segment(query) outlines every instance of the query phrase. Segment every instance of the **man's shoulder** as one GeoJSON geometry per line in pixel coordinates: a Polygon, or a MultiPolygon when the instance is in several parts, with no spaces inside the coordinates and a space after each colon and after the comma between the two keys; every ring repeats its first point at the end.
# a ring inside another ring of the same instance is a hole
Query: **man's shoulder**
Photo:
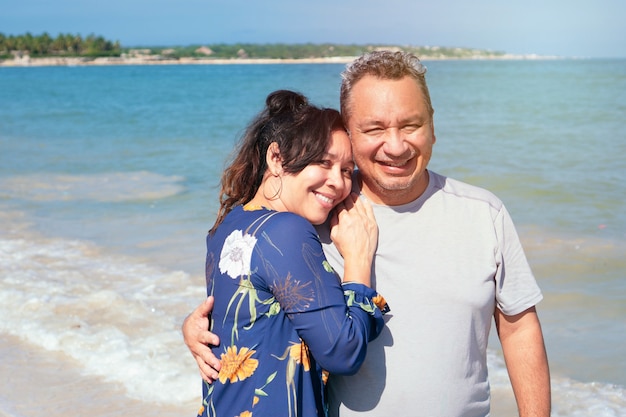
{"type": "Polygon", "coordinates": [[[430,171],[429,170],[430,181],[434,189],[441,192],[448,198],[456,198],[466,200],[486,203],[499,210],[503,204],[501,200],[493,193],[487,189],[430,171]]]}

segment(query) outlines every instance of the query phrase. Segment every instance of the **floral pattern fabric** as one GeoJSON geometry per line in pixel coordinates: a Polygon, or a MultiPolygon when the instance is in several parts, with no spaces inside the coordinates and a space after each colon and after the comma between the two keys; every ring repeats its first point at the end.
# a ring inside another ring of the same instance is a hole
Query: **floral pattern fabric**
{"type": "Polygon", "coordinates": [[[206,281],[208,294],[216,297],[211,319],[211,330],[220,337],[221,345],[213,349],[223,362],[218,379],[213,384],[203,383],[203,403],[198,415],[209,417],[257,416],[314,417],[326,415],[325,382],[329,373],[349,374],[356,372],[364,359],[368,342],[378,336],[383,326],[382,314],[387,308],[383,298],[373,290],[361,284],[344,284],[326,260],[316,231],[310,223],[298,215],[261,209],[247,211],[240,206],[230,212],[215,232],[207,237],[206,281]]]}

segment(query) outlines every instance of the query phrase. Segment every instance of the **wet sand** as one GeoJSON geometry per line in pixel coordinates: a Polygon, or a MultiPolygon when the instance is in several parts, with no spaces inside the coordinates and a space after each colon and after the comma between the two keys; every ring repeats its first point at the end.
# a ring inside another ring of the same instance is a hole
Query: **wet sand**
{"type": "MultiPolygon", "coordinates": [[[[176,406],[169,404],[152,404],[127,397],[123,389],[100,378],[82,375],[80,367],[74,360],[59,352],[43,351],[12,336],[3,335],[0,339],[0,375],[6,376],[0,380],[0,417],[36,417],[44,415],[50,417],[84,416],[101,417],[143,416],[180,417],[196,415],[199,402],[176,406]]],[[[500,389],[492,393],[492,417],[507,417],[517,415],[512,391],[500,389]]]]}
{"type": "Polygon", "coordinates": [[[126,416],[142,416],[179,417],[196,415],[199,402],[177,406],[166,404],[152,404],[127,397],[122,388],[98,378],[82,375],[80,368],[74,360],[61,353],[46,351],[25,343],[16,337],[4,335],[0,339],[0,375],[4,375],[0,382],[0,417],[37,417],[41,416],[54,417],[81,416],[103,417],[126,416]]]}

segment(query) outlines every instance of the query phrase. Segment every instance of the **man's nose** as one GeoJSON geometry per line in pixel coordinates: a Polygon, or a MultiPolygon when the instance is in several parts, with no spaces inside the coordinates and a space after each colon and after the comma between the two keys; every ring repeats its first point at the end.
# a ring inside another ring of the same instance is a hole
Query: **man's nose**
{"type": "Polygon", "coordinates": [[[399,129],[395,128],[392,128],[387,130],[384,141],[383,150],[387,155],[394,156],[401,156],[406,152],[408,148],[403,132],[399,129]]]}

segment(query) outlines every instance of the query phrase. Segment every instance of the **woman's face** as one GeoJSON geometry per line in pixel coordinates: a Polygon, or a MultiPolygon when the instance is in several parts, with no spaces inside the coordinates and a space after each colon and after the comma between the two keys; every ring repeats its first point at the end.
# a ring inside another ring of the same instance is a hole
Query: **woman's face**
{"type": "Polygon", "coordinates": [[[283,188],[279,198],[285,210],[298,214],[316,225],[324,222],[330,212],[337,204],[348,196],[351,190],[354,165],[350,141],[346,132],[342,130],[336,130],[331,133],[329,145],[320,163],[312,163],[297,174],[286,174],[282,175],[283,188]]]}

